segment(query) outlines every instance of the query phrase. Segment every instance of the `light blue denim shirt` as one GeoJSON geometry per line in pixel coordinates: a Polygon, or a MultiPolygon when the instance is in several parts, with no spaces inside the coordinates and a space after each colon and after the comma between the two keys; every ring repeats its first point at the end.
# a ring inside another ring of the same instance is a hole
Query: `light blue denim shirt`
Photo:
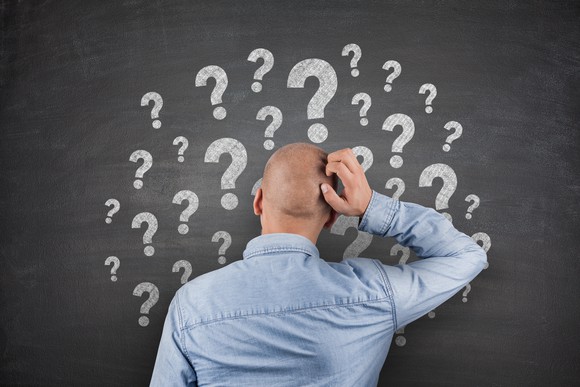
{"type": "Polygon", "coordinates": [[[351,258],[338,263],[327,262],[320,258],[318,249],[309,239],[296,234],[278,233],[261,235],[249,241],[241,259],[218,270],[199,276],[180,288],[169,306],[150,386],[375,386],[387,355],[394,332],[434,309],[459,291],[483,269],[487,259],[485,251],[468,236],[456,230],[446,218],[434,210],[416,204],[398,201],[373,191],[371,201],[357,229],[384,237],[394,237],[400,245],[411,247],[421,259],[405,265],[384,265],[377,259],[351,258]]]}

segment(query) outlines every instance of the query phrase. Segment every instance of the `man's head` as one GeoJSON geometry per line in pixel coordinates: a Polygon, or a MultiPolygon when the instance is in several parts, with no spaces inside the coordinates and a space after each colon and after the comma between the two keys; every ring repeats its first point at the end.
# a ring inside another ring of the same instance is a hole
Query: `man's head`
{"type": "Polygon", "coordinates": [[[336,189],[337,183],[337,175],[326,176],[325,171],[327,160],[327,153],[317,146],[306,143],[293,143],[285,146],[277,150],[270,158],[265,167],[261,187],[256,194],[254,201],[254,211],[256,215],[261,215],[263,233],[284,232],[303,234],[301,230],[308,233],[318,235],[323,227],[330,227],[336,218],[336,213],[324,199],[320,187],[322,183],[327,183],[336,189]]]}

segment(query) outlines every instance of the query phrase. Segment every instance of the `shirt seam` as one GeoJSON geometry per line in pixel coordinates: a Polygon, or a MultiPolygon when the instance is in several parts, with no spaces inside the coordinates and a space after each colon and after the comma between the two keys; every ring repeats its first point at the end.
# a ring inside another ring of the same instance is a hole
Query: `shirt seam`
{"type": "Polygon", "coordinates": [[[382,227],[381,226],[380,235],[382,236],[386,236],[386,234],[387,230],[391,223],[394,217],[396,211],[395,210],[395,206],[399,203],[401,203],[397,200],[392,200],[388,210],[389,212],[382,227]]]}
{"type": "Polygon", "coordinates": [[[308,249],[297,247],[291,247],[286,247],[266,248],[262,248],[251,251],[246,254],[245,258],[250,258],[256,255],[267,253],[276,252],[280,252],[285,251],[283,252],[292,251],[296,251],[304,253],[307,253],[308,255],[312,255],[312,251],[308,249]]]}
{"type": "Polygon", "coordinates": [[[181,304],[179,300],[179,296],[180,295],[176,294],[176,299],[179,329],[180,342],[182,351],[183,352],[190,363],[191,364],[193,364],[192,360],[190,357],[186,347],[185,341],[185,337],[182,333],[185,329],[183,322],[181,304]]]}
{"type": "Polygon", "coordinates": [[[388,276],[381,263],[376,260],[372,260],[377,268],[382,279],[384,284],[386,294],[391,304],[392,310],[392,316],[394,327],[397,328],[397,317],[396,306],[394,302],[394,296],[393,298],[392,288],[388,276]]]}

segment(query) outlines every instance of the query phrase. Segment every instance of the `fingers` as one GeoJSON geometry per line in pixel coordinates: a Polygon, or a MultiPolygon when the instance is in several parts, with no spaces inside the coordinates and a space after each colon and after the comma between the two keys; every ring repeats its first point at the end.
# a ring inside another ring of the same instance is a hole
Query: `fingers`
{"type": "Polygon", "coordinates": [[[340,150],[330,153],[327,158],[328,162],[341,162],[345,164],[348,168],[351,173],[356,173],[360,170],[362,170],[362,167],[358,161],[354,153],[351,148],[345,148],[340,150]]]}
{"type": "Polygon", "coordinates": [[[327,203],[338,213],[345,213],[348,207],[344,199],[338,195],[334,189],[330,185],[323,183],[321,187],[323,194],[323,196],[327,203]]]}
{"type": "Polygon", "coordinates": [[[335,172],[345,185],[353,184],[354,180],[354,175],[344,163],[340,162],[329,162],[326,166],[326,176],[331,176],[335,172]]]}

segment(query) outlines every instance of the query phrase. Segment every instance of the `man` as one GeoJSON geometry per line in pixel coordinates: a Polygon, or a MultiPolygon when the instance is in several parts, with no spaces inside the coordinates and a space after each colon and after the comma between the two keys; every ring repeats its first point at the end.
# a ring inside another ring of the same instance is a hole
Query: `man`
{"type": "Polygon", "coordinates": [[[242,260],[196,278],[179,289],[170,305],[163,331],[151,382],[152,386],[191,386],[195,385],[236,386],[373,386],[377,384],[394,332],[440,305],[461,289],[482,270],[487,260],[484,250],[466,235],[456,230],[444,216],[420,205],[394,200],[371,189],[362,168],[351,149],[344,149],[328,154],[314,145],[299,143],[285,146],[274,153],[266,164],[261,188],[257,190],[253,205],[255,214],[260,216],[263,234],[248,242],[242,260]],[[338,214],[360,217],[359,230],[386,237],[393,237],[402,245],[411,247],[421,259],[406,265],[384,265],[376,259],[353,258],[337,263],[322,261],[315,245],[322,229],[331,227],[338,214]],[[340,196],[336,193],[337,175],[345,186],[340,196]]]}

